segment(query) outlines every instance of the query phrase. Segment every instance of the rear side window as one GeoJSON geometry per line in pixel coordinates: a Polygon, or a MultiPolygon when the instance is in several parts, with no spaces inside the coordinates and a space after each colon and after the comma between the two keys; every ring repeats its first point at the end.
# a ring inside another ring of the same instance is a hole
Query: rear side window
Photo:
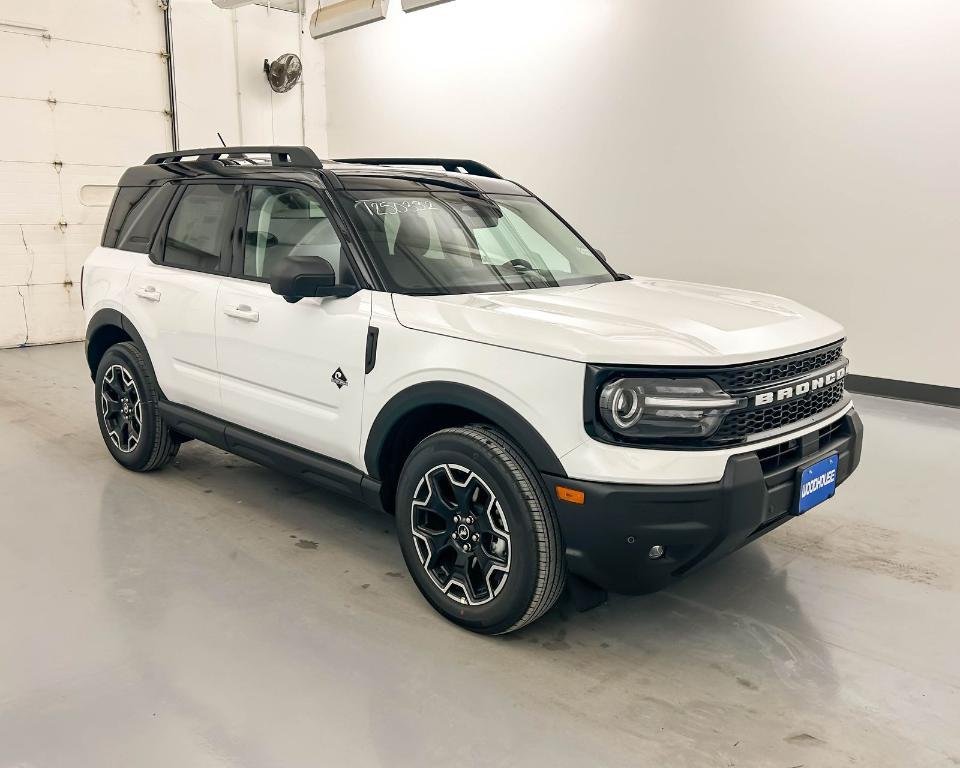
{"type": "Polygon", "coordinates": [[[162,261],[168,265],[203,271],[221,271],[221,257],[235,218],[235,185],[207,184],[187,185],[169,222],[162,261]]]}
{"type": "Polygon", "coordinates": [[[170,184],[159,187],[122,187],[118,189],[112,208],[105,227],[102,244],[107,247],[142,253],[149,253],[150,247],[164,213],[174,193],[174,187],[170,184]]]}

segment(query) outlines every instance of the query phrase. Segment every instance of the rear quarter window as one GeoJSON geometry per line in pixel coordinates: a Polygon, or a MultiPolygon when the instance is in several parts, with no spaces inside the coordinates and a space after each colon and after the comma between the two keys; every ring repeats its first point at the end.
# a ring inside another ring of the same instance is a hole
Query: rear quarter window
{"type": "Polygon", "coordinates": [[[164,244],[163,263],[167,265],[208,272],[222,271],[222,259],[229,256],[228,235],[236,217],[235,196],[238,186],[229,184],[189,184],[185,188],[169,221],[164,244]]]}
{"type": "Polygon", "coordinates": [[[159,187],[119,187],[104,229],[103,246],[141,253],[148,253],[164,213],[174,194],[174,185],[167,184],[159,187]]]}

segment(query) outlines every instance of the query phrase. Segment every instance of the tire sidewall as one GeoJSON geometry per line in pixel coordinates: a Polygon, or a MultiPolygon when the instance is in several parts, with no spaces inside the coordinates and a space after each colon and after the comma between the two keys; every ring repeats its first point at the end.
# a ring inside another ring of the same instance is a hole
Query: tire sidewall
{"type": "MultiPolygon", "coordinates": [[[[485,446],[463,433],[445,433],[441,432],[426,439],[412,452],[403,469],[397,491],[397,528],[401,549],[407,566],[418,588],[430,604],[439,612],[456,623],[478,632],[494,634],[508,630],[525,614],[536,593],[540,553],[535,532],[531,500],[525,499],[515,478],[503,461],[485,446]],[[501,505],[509,529],[511,553],[510,571],[501,592],[489,602],[475,606],[463,604],[444,594],[424,569],[415,547],[411,519],[411,505],[419,482],[427,470],[442,464],[457,464],[475,472],[489,487],[501,505]]],[[[537,482],[537,478],[527,478],[531,482],[537,482]]]]}
{"type": "Polygon", "coordinates": [[[158,407],[153,388],[149,387],[140,362],[123,343],[109,348],[101,360],[97,370],[95,384],[95,406],[98,423],[105,444],[116,461],[127,468],[140,469],[148,463],[152,455],[157,437],[158,407]],[[139,441],[135,449],[130,452],[120,451],[110,438],[105,424],[101,407],[101,399],[104,377],[108,369],[115,364],[122,365],[132,376],[138,391],[141,407],[141,432],[139,441]]]}

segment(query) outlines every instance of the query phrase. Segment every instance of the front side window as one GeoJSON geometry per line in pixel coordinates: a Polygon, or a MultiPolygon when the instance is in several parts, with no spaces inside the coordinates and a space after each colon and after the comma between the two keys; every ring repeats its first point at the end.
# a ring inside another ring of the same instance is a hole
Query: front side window
{"type": "Polygon", "coordinates": [[[340,193],[347,209],[391,290],[411,294],[440,294],[506,291],[614,281],[614,276],[577,235],[535,197],[506,195],[483,195],[465,192],[422,192],[404,193],[376,192],[340,193]]]}
{"type": "Polygon", "coordinates": [[[319,198],[303,189],[283,186],[257,186],[252,189],[247,224],[243,271],[245,277],[268,279],[279,260],[287,256],[314,256],[326,260],[343,281],[347,282],[346,273],[350,270],[342,255],[341,242],[319,198]]]}
{"type": "Polygon", "coordinates": [[[223,252],[227,250],[229,255],[228,241],[235,217],[235,185],[223,184],[193,184],[186,187],[169,222],[162,261],[169,265],[210,272],[219,271],[223,252]]]}

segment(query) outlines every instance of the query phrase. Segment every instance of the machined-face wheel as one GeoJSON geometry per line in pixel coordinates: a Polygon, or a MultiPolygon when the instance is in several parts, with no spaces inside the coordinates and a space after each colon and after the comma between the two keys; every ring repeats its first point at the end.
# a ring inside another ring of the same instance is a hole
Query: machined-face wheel
{"type": "Polygon", "coordinates": [[[491,635],[514,631],[542,616],[558,600],[566,579],[563,541],[557,519],[544,490],[542,477],[522,452],[496,428],[480,424],[440,429],[420,441],[405,460],[396,488],[397,532],[402,554],[416,587],[435,610],[464,629],[491,635]]]}
{"type": "Polygon", "coordinates": [[[419,481],[411,507],[411,525],[415,548],[421,564],[432,581],[447,597],[459,603],[474,606],[485,604],[494,599],[505,586],[510,572],[511,544],[507,521],[499,502],[487,483],[471,470],[455,464],[440,464],[426,471],[419,481]]]}
{"type": "Polygon", "coordinates": [[[140,394],[133,376],[123,365],[113,364],[105,371],[101,381],[100,403],[103,422],[108,436],[118,450],[124,453],[131,453],[138,447],[143,427],[142,405],[140,394]]]}

